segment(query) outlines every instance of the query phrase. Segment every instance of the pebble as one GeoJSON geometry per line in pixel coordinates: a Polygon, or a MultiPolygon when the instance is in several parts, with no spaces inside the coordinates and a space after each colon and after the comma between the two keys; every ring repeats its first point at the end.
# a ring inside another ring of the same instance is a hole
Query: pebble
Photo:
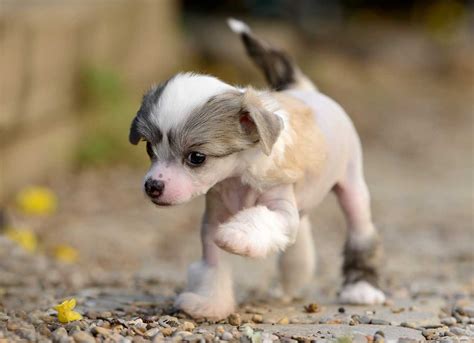
{"type": "Polygon", "coordinates": [[[461,314],[469,317],[474,318],[474,307],[469,307],[465,306],[467,307],[457,307],[457,311],[461,314]]]}
{"type": "Polygon", "coordinates": [[[467,331],[464,329],[457,327],[451,327],[449,331],[457,336],[463,336],[467,335],[467,331]]]}
{"type": "Polygon", "coordinates": [[[442,337],[437,341],[440,343],[453,343],[455,342],[453,338],[449,337],[442,337]]]}
{"type": "Polygon", "coordinates": [[[240,314],[236,313],[233,313],[228,316],[228,321],[230,325],[236,326],[240,326],[242,324],[242,320],[241,319],[240,314]]]}
{"type": "Polygon", "coordinates": [[[112,332],[111,330],[103,327],[97,326],[95,326],[91,328],[91,332],[95,335],[99,335],[99,334],[104,336],[108,336],[113,333],[112,332]]]}
{"type": "Polygon", "coordinates": [[[66,329],[63,327],[59,327],[59,328],[55,330],[52,334],[52,338],[53,342],[62,342],[63,340],[68,338],[68,335],[66,329]]]}
{"type": "Polygon", "coordinates": [[[289,317],[284,316],[286,317],[284,317],[277,321],[279,322],[276,323],[283,325],[288,325],[290,322],[288,318],[289,317]]]}
{"type": "Polygon", "coordinates": [[[176,317],[168,316],[164,316],[160,318],[158,322],[161,326],[167,328],[171,327],[176,328],[180,326],[180,322],[179,321],[176,317]]]}
{"type": "Polygon", "coordinates": [[[263,316],[259,314],[254,314],[252,317],[252,321],[256,323],[262,323],[263,321],[263,316]]]}
{"type": "Polygon", "coordinates": [[[154,328],[147,330],[144,334],[144,336],[149,337],[153,337],[157,335],[160,331],[160,329],[158,328],[154,328]]]}
{"type": "Polygon", "coordinates": [[[390,325],[392,324],[388,321],[381,319],[375,319],[375,318],[370,320],[370,324],[377,325],[390,325]]]}
{"type": "Polygon", "coordinates": [[[175,329],[171,327],[165,327],[161,329],[160,330],[160,331],[165,337],[170,336],[171,336],[176,329],[175,329]]]}
{"type": "Polygon", "coordinates": [[[190,336],[193,334],[187,331],[176,331],[173,335],[173,337],[185,337],[190,336]]]}
{"type": "Polygon", "coordinates": [[[83,331],[76,331],[72,336],[75,342],[78,343],[94,343],[96,342],[93,336],[83,331]]]}
{"type": "Polygon", "coordinates": [[[417,325],[413,324],[415,323],[409,322],[402,322],[400,325],[400,326],[408,328],[417,329],[417,325]]]}
{"type": "Polygon", "coordinates": [[[429,340],[432,340],[440,336],[440,332],[436,329],[423,329],[422,331],[422,335],[429,340]]]}
{"type": "Polygon", "coordinates": [[[449,326],[455,325],[457,322],[456,318],[452,317],[444,317],[446,318],[442,318],[441,321],[442,324],[449,326]]]}
{"type": "Polygon", "coordinates": [[[315,303],[311,303],[307,305],[304,308],[307,313],[313,313],[320,312],[321,309],[319,305],[315,303]]]}
{"type": "Polygon", "coordinates": [[[182,330],[187,331],[193,331],[195,328],[195,324],[189,321],[184,321],[182,325],[182,330]]]}
{"type": "Polygon", "coordinates": [[[370,318],[366,316],[360,316],[359,318],[359,322],[362,324],[370,324],[371,322],[371,318],[370,318]]]}
{"type": "Polygon", "coordinates": [[[374,337],[374,342],[377,343],[384,343],[385,341],[385,336],[384,332],[380,331],[376,331],[378,332],[375,332],[374,337]]]}
{"type": "Polygon", "coordinates": [[[229,341],[234,339],[233,334],[229,332],[225,332],[221,335],[221,339],[224,340],[229,341]]]}

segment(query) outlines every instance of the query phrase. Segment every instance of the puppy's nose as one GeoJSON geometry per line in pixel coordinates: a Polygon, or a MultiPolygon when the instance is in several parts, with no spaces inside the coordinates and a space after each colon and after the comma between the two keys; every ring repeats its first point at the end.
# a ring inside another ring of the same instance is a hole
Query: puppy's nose
{"type": "Polygon", "coordinates": [[[150,178],[146,180],[145,185],[145,191],[148,196],[152,198],[157,198],[161,196],[163,192],[165,185],[163,181],[150,178]]]}

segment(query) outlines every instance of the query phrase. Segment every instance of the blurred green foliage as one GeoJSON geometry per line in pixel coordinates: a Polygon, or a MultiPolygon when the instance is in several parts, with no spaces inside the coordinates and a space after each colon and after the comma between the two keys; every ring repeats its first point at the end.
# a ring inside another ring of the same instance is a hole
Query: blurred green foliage
{"type": "Polygon", "coordinates": [[[77,153],[76,161],[79,168],[104,166],[112,164],[127,164],[132,165],[143,164],[146,160],[144,151],[128,144],[128,133],[131,121],[137,109],[137,104],[133,102],[118,72],[106,68],[92,67],[86,67],[81,74],[80,96],[83,107],[82,113],[82,134],[77,153]]]}

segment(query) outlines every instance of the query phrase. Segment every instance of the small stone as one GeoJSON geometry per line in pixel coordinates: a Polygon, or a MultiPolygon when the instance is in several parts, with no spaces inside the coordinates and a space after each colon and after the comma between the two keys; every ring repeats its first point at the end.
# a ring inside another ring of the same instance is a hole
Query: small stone
{"type": "Polygon", "coordinates": [[[415,323],[409,322],[402,322],[400,325],[400,326],[413,329],[417,329],[417,325],[413,324],[415,323]]]}
{"type": "Polygon", "coordinates": [[[228,321],[230,325],[236,326],[240,326],[242,322],[240,315],[241,314],[236,313],[233,313],[228,316],[228,321]]]}
{"type": "Polygon", "coordinates": [[[110,329],[98,326],[95,326],[91,328],[91,332],[95,335],[97,335],[108,336],[112,334],[112,330],[110,330],[110,329]]]}
{"type": "Polygon", "coordinates": [[[451,327],[449,331],[457,336],[465,336],[467,335],[467,331],[464,329],[457,327],[451,327]]]}
{"type": "Polygon", "coordinates": [[[446,318],[442,318],[441,321],[442,324],[449,326],[455,325],[457,322],[456,318],[452,317],[444,317],[446,318]]]}
{"type": "Polygon", "coordinates": [[[7,323],[7,330],[12,331],[16,331],[20,327],[18,323],[18,322],[10,320],[8,320],[7,323]]]}
{"type": "Polygon", "coordinates": [[[218,334],[222,334],[226,331],[225,330],[223,326],[217,326],[215,330],[215,333],[218,334]]]}
{"type": "Polygon", "coordinates": [[[189,321],[184,321],[182,325],[182,330],[186,331],[190,331],[190,332],[194,330],[195,328],[195,324],[189,321]]]}
{"type": "Polygon", "coordinates": [[[303,307],[307,313],[315,313],[320,312],[321,309],[319,305],[315,303],[311,303],[303,307]]]}
{"type": "Polygon", "coordinates": [[[92,336],[86,332],[82,331],[76,331],[72,336],[75,342],[78,343],[94,343],[96,342],[93,336],[92,336]]]}
{"type": "Polygon", "coordinates": [[[404,307],[397,308],[393,308],[393,307],[390,309],[392,313],[397,314],[402,312],[406,310],[405,309],[404,307]]]}
{"type": "Polygon", "coordinates": [[[255,323],[262,323],[263,321],[263,316],[259,314],[254,314],[252,317],[252,321],[255,323]]]}
{"type": "Polygon", "coordinates": [[[176,329],[175,329],[171,327],[165,327],[161,329],[160,328],[160,332],[166,337],[171,336],[176,329]]]}
{"type": "Polygon", "coordinates": [[[52,334],[52,338],[53,342],[61,342],[68,337],[68,335],[66,329],[63,327],[59,327],[59,328],[55,330],[52,334]]]}
{"type": "Polygon", "coordinates": [[[377,331],[374,335],[374,342],[377,343],[384,343],[385,341],[385,334],[381,331],[377,331]]]}
{"type": "Polygon", "coordinates": [[[286,317],[284,317],[277,321],[279,322],[276,323],[283,325],[288,325],[290,321],[289,321],[288,317],[284,316],[286,317]]]}
{"type": "Polygon", "coordinates": [[[28,341],[29,342],[35,342],[37,339],[37,337],[34,329],[29,327],[24,327],[26,328],[20,328],[16,333],[18,336],[28,341]]]}
{"type": "Polygon", "coordinates": [[[106,319],[106,318],[110,318],[112,317],[112,313],[109,311],[103,311],[105,312],[100,312],[98,317],[106,319]]]}
{"type": "Polygon", "coordinates": [[[2,312],[0,312],[0,321],[6,321],[10,319],[10,317],[4,313],[2,312]]]}
{"type": "Polygon", "coordinates": [[[346,311],[344,307],[340,307],[339,309],[338,307],[338,312],[341,313],[345,313],[346,311]]]}
{"type": "Polygon", "coordinates": [[[467,316],[471,318],[474,318],[474,307],[466,307],[468,306],[459,308],[459,313],[463,315],[467,316]]]}
{"type": "Polygon", "coordinates": [[[378,319],[375,318],[371,319],[370,324],[375,325],[391,325],[390,322],[382,319],[378,319]]]}
{"type": "Polygon", "coordinates": [[[98,318],[100,314],[98,313],[100,312],[94,311],[87,311],[85,315],[87,317],[94,320],[98,318]]]}
{"type": "Polygon", "coordinates": [[[180,322],[179,321],[176,317],[168,316],[162,316],[158,321],[159,324],[163,327],[171,327],[176,328],[180,326],[180,322]]]}
{"type": "Polygon", "coordinates": [[[360,316],[359,318],[359,322],[362,324],[370,324],[371,322],[371,318],[370,318],[367,316],[360,316]]]}
{"type": "Polygon", "coordinates": [[[224,340],[229,341],[234,339],[233,335],[229,332],[225,332],[221,335],[221,339],[224,340]]]}
{"type": "Polygon", "coordinates": [[[157,335],[160,331],[160,329],[158,328],[152,328],[150,329],[145,332],[144,331],[144,336],[149,337],[153,337],[157,335]]]}
{"type": "Polygon", "coordinates": [[[173,337],[185,337],[190,336],[193,334],[187,331],[176,331],[173,335],[173,337]]]}

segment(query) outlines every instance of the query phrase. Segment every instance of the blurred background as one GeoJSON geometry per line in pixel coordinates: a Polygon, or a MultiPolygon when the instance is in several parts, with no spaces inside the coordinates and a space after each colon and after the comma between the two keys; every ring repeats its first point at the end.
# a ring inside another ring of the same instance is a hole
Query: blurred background
{"type": "MultiPolygon", "coordinates": [[[[386,283],[395,293],[406,286],[446,288],[449,283],[458,291],[473,292],[473,111],[474,41],[473,2],[457,0],[328,0],[202,0],[67,1],[49,0],[0,0],[0,201],[3,234],[9,238],[0,241],[0,298],[5,306],[20,306],[18,299],[28,297],[45,302],[27,290],[41,290],[52,297],[92,285],[141,285],[146,281],[183,285],[186,265],[199,256],[198,229],[202,198],[175,209],[156,209],[142,195],[141,182],[149,164],[143,145],[133,146],[128,144],[128,129],[145,90],[180,71],[193,71],[212,74],[230,83],[266,87],[262,76],[246,57],[239,40],[226,26],[225,17],[232,16],[247,21],[258,35],[288,51],[322,91],[337,100],[353,118],[364,145],[368,183],[372,191],[374,215],[387,246],[386,283]],[[10,241],[23,247],[28,253],[17,252],[10,241]]],[[[335,295],[345,223],[332,197],[312,214],[320,261],[316,287],[324,294],[335,295]]],[[[273,261],[249,263],[242,260],[235,261],[240,283],[265,287],[274,277],[273,261]]]]}

